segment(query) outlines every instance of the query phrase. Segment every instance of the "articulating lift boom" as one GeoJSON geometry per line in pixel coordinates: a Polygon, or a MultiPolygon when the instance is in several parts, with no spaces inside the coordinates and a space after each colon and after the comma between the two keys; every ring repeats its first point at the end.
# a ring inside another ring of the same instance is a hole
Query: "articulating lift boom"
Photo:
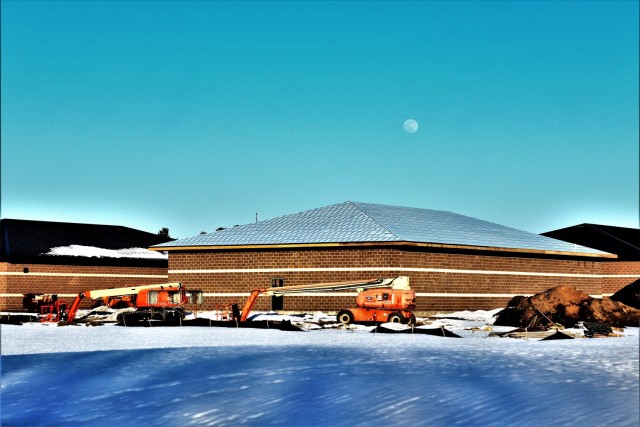
{"type": "MultiPolygon", "coordinates": [[[[415,308],[415,292],[409,289],[409,278],[404,275],[392,278],[370,279],[359,281],[351,281],[268,288],[258,288],[253,290],[245,303],[239,320],[242,322],[246,321],[259,295],[270,295],[277,296],[305,292],[317,292],[331,290],[336,291],[357,289],[362,293],[357,297],[366,302],[362,309],[371,315],[374,320],[379,316],[381,322],[399,310],[405,310],[405,315],[398,318],[415,318],[406,311],[415,308]],[[373,292],[371,289],[387,296],[386,301],[376,301],[369,298],[361,299],[360,295],[373,292]],[[407,298],[393,298],[397,294],[407,295],[407,298]],[[388,295],[392,295],[393,305],[389,303],[388,295]]],[[[346,322],[337,318],[344,323],[363,321],[370,321],[368,316],[356,316],[352,314],[350,321],[346,322]]],[[[361,307],[360,300],[356,299],[357,306],[361,307]]],[[[350,313],[357,312],[357,309],[352,309],[350,313]]]]}
{"type": "Polygon", "coordinates": [[[76,296],[68,312],[66,321],[70,323],[74,320],[80,304],[84,298],[88,298],[95,299],[99,298],[121,296],[126,295],[147,296],[150,291],[157,291],[154,296],[162,295],[164,298],[156,298],[155,304],[145,299],[145,302],[140,301],[136,306],[155,306],[164,307],[178,305],[173,303],[168,297],[171,291],[178,291],[182,290],[182,283],[167,283],[161,284],[144,285],[131,287],[96,290],[81,292],[76,296]]]}

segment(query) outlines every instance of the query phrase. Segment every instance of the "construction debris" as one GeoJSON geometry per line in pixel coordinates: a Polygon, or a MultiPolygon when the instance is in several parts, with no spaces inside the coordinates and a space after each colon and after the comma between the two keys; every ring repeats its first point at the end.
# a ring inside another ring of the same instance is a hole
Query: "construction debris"
{"type": "Polygon", "coordinates": [[[0,324],[20,325],[24,323],[35,322],[40,322],[38,317],[35,313],[29,314],[31,313],[4,313],[0,315],[0,324]]]}
{"type": "Polygon", "coordinates": [[[386,333],[399,334],[397,333],[406,334],[420,334],[436,336],[442,337],[461,338],[461,336],[454,333],[443,327],[434,328],[412,327],[394,328],[386,326],[387,324],[383,324],[381,325],[377,325],[373,330],[372,328],[371,333],[386,333]]]}
{"type": "Polygon", "coordinates": [[[588,337],[593,337],[597,335],[604,336],[608,336],[613,333],[613,330],[608,324],[600,322],[584,322],[585,331],[584,335],[588,337]]]}
{"type": "Polygon", "coordinates": [[[546,340],[559,340],[570,339],[574,339],[574,337],[568,334],[561,332],[559,332],[561,331],[556,329],[555,333],[553,333],[546,337],[541,339],[541,341],[546,340]]]}
{"type": "Polygon", "coordinates": [[[213,320],[205,318],[198,318],[194,319],[182,319],[167,321],[150,320],[138,321],[131,323],[118,323],[117,326],[134,327],[157,327],[161,326],[168,327],[180,327],[184,326],[238,328],[266,329],[270,329],[288,331],[303,331],[302,327],[292,324],[290,320],[272,321],[267,320],[257,321],[225,321],[213,320]]]}
{"type": "Polygon", "coordinates": [[[611,299],[595,299],[583,292],[568,286],[559,286],[529,297],[517,296],[510,300],[507,307],[496,314],[495,326],[514,326],[530,330],[542,330],[560,326],[572,327],[580,322],[599,322],[618,327],[640,325],[640,310],[611,299]]]}

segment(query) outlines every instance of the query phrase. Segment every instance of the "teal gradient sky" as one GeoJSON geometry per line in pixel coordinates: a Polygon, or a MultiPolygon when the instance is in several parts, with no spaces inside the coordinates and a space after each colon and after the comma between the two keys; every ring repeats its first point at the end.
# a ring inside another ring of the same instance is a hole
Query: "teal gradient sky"
{"type": "Polygon", "coordinates": [[[125,225],[153,232],[168,226],[173,237],[186,237],[219,228],[265,219],[348,200],[446,210],[537,233],[585,222],[638,227],[639,64],[638,1],[540,2],[168,2],[48,2],[2,1],[2,36],[2,217],[125,225]],[[402,123],[411,117],[421,125],[415,134],[405,133],[402,123]]]}

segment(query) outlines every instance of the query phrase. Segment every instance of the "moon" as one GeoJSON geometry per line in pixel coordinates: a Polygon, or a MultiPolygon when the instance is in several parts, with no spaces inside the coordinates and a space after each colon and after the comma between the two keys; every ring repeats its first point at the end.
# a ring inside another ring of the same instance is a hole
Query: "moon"
{"type": "Polygon", "coordinates": [[[408,119],[403,123],[403,127],[406,132],[410,134],[416,133],[419,127],[419,126],[416,120],[412,119],[408,119]]]}

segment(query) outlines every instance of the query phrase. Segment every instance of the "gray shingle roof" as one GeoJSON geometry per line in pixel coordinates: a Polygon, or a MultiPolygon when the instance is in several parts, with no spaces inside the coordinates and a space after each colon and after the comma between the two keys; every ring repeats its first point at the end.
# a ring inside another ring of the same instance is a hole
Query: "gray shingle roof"
{"type": "Polygon", "coordinates": [[[597,250],[557,240],[536,234],[445,211],[354,202],[345,202],[258,222],[161,244],[154,247],[227,246],[375,242],[408,242],[504,248],[528,250],[596,254],[607,254],[597,250]]]}

